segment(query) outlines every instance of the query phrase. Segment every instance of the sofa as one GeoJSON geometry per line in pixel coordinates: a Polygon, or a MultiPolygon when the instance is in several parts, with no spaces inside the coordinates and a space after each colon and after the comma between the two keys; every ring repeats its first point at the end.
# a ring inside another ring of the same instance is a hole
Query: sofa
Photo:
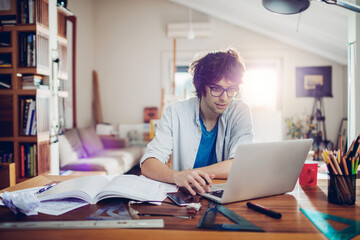
{"type": "Polygon", "coordinates": [[[102,171],[109,175],[116,174],[122,174],[127,172],[135,166],[138,165],[143,154],[143,148],[130,145],[129,141],[126,139],[121,139],[111,136],[100,136],[96,134],[95,127],[90,126],[85,128],[74,128],[66,131],[64,134],[59,136],[60,162],[60,170],[87,171],[102,171]]]}

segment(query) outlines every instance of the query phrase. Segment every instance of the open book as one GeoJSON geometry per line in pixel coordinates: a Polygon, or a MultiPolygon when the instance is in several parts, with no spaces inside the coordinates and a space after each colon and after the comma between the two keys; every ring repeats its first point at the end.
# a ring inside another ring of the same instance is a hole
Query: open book
{"type": "Polygon", "coordinates": [[[108,198],[118,197],[121,198],[125,198],[142,201],[163,201],[166,197],[166,192],[178,191],[176,185],[168,184],[149,179],[143,176],[129,175],[120,175],[118,176],[86,176],[64,181],[45,191],[37,195],[40,201],[57,199],[72,198],[77,198],[88,202],[91,204],[95,204],[99,201],[108,198]]]}

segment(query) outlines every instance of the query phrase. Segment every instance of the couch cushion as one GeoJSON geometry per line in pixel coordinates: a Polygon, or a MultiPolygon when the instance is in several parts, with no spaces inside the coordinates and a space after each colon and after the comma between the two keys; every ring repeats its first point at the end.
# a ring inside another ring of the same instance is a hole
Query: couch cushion
{"type": "Polygon", "coordinates": [[[122,174],[123,172],[120,167],[117,160],[113,158],[109,157],[89,157],[91,158],[86,158],[77,160],[72,162],[69,162],[65,165],[60,168],[63,170],[84,171],[106,171],[107,175],[118,174],[122,174]]]}
{"type": "Polygon", "coordinates": [[[70,143],[67,138],[63,135],[60,135],[59,138],[59,147],[60,163],[60,167],[62,167],[69,163],[70,162],[76,161],[78,158],[78,156],[76,152],[72,147],[70,143]]]}
{"type": "Polygon", "coordinates": [[[88,155],[92,155],[96,153],[97,152],[101,151],[104,147],[101,141],[99,136],[97,135],[95,130],[94,127],[90,126],[91,127],[82,128],[78,130],[84,148],[88,155]]]}
{"type": "Polygon", "coordinates": [[[78,133],[77,129],[69,129],[71,130],[67,130],[64,134],[67,139],[71,145],[73,149],[77,154],[78,158],[82,158],[87,157],[87,154],[84,149],[82,145],[82,143],[78,133]]]}
{"type": "Polygon", "coordinates": [[[121,174],[126,172],[136,165],[139,164],[141,156],[143,155],[143,149],[139,147],[128,147],[130,148],[114,149],[108,149],[100,151],[93,155],[91,156],[99,158],[102,157],[106,157],[114,159],[116,159],[119,165],[120,171],[121,174]]]}

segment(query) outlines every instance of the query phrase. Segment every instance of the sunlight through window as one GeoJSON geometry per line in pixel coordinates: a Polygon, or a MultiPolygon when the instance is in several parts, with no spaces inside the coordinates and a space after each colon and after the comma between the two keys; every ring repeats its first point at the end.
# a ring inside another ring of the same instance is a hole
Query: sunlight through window
{"type": "Polygon", "coordinates": [[[267,67],[260,66],[258,67],[252,66],[248,67],[244,78],[244,83],[242,87],[242,96],[251,108],[258,108],[262,109],[275,110],[278,104],[278,81],[278,73],[276,68],[271,66],[267,67]]]}
{"type": "Polygon", "coordinates": [[[185,98],[189,98],[190,97],[195,96],[195,89],[192,82],[192,76],[188,71],[188,67],[186,66],[177,66],[177,71],[175,74],[175,85],[176,83],[175,91],[175,95],[178,96],[185,96],[185,98]]]}

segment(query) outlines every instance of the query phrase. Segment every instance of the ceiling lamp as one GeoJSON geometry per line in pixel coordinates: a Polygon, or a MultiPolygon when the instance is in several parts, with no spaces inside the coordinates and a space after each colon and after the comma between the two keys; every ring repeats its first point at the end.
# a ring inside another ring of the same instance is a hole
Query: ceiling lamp
{"type": "MultiPolygon", "coordinates": [[[[295,14],[300,13],[304,11],[308,8],[310,4],[310,0],[262,0],[263,6],[270,11],[281,14],[295,14]]],[[[360,14],[360,7],[359,5],[348,0],[319,0],[322,2],[333,5],[336,5],[352,11],[359,12],[360,14]]]]}
{"type": "Polygon", "coordinates": [[[270,11],[277,13],[284,14],[296,14],[304,11],[308,8],[310,4],[310,0],[263,0],[262,2],[264,7],[270,11]]]}
{"type": "Polygon", "coordinates": [[[194,39],[195,39],[195,34],[193,26],[192,17],[192,10],[193,9],[189,8],[189,27],[187,35],[187,39],[191,40],[194,39]]]}

